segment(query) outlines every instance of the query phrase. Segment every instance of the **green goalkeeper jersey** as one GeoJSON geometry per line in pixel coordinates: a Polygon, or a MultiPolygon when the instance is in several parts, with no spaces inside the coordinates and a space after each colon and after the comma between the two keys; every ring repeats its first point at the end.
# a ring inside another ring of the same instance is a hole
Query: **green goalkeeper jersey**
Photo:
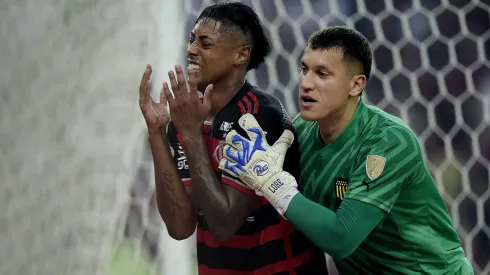
{"type": "Polygon", "coordinates": [[[301,170],[302,175],[301,192],[305,197],[335,211],[343,200],[347,198],[357,200],[377,207],[386,212],[386,216],[353,253],[346,257],[336,261],[337,268],[343,274],[472,274],[472,269],[462,250],[459,237],[453,226],[449,213],[424,162],[422,152],[416,137],[401,120],[384,112],[377,108],[363,104],[361,100],[354,116],[344,131],[333,141],[325,146],[320,137],[318,124],[313,121],[305,121],[298,115],[294,121],[301,152],[301,170]]]}

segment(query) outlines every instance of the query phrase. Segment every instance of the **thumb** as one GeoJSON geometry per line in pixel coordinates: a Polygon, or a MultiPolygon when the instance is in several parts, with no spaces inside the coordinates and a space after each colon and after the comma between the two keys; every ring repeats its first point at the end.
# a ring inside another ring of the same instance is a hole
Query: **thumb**
{"type": "Polygon", "coordinates": [[[293,133],[289,130],[285,130],[279,138],[274,144],[273,146],[278,153],[279,153],[278,162],[283,163],[284,161],[285,156],[288,149],[292,144],[294,140],[294,136],[293,133]]]}

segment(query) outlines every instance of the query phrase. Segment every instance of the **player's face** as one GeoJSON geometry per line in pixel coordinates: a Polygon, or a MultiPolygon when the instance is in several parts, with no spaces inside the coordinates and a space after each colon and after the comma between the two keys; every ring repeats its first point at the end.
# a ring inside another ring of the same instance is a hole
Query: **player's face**
{"type": "Polygon", "coordinates": [[[196,24],[190,34],[187,52],[188,56],[189,68],[197,73],[198,83],[199,90],[203,91],[206,86],[210,84],[214,84],[228,74],[233,64],[233,56],[235,45],[229,34],[221,30],[222,24],[213,20],[199,20],[196,24]]]}
{"type": "Polygon", "coordinates": [[[301,60],[301,71],[299,77],[299,107],[302,118],[311,121],[317,121],[332,117],[340,113],[345,107],[350,97],[353,95],[352,90],[353,86],[351,69],[348,62],[344,61],[342,51],[337,49],[314,49],[307,48],[301,60]]]}

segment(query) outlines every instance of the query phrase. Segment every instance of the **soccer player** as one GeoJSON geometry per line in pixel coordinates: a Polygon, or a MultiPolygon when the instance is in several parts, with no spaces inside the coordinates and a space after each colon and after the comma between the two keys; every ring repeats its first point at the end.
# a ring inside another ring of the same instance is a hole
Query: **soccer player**
{"type": "Polygon", "coordinates": [[[363,102],[360,96],[370,75],[372,56],[370,46],[366,38],[356,31],[345,27],[333,27],[318,31],[309,38],[301,62],[301,71],[299,77],[299,90],[300,113],[293,121],[299,141],[301,156],[301,194],[297,189],[297,180],[282,169],[283,156],[294,137],[292,133],[286,133],[272,146],[265,140],[266,134],[252,115],[244,115],[239,121],[240,125],[248,134],[248,138],[232,130],[226,137],[225,156],[220,163],[220,167],[231,174],[240,177],[243,182],[270,201],[274,207],[325,252],[333,257],[340,274],[473,274],[473,270],[465,255],[447,209],[424,162],[422,152],[415,135],[403,121],[363,102]]]}
{"type": "MultiPolygon", "coordinates": [[[[238,120],[245,113],[253,113],[269,135],[269,141],[279,138],[285,129],[292,129],[292,124],[278,99],[261,91],[245,80],[247,72],[259,66],[270,51],[269,43],[255,11],[245,5],[234,2],[213,5],[204,9],[198,18],[190,35],[187,52],[189,64],[187,84],[181,66],[169,72],[170,85],[163,83],[159,104],[153,102],[150,96],[150,82],[151,66],[147,67],[141,81],[140,92],[140,107],[147,124],[155,170],[157,203],[161,215],[172,238],[180,240],[190,237],[197,227],[197,249],[199,274],[227,275],[304,274],[327,274],[324,254],[273,209],[267,201],[248,188],[236,177],[221,171],[218,167],[222,152],[222,142],[229,131],[235,129],[239,131],[238,120]],[[204,92],[202,102],[198,96],[197,90],[204,92]],[[169,110],[165,107],[168,100],[169,110]]],[[[299,178],[298,143],[292,145],[285,162],[285,170],[299,178]]]]}

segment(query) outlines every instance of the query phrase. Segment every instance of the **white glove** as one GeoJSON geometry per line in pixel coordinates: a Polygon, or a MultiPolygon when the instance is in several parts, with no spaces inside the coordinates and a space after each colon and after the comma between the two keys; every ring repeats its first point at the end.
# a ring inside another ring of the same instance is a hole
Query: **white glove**
{"type": "Polygon", "coordinates": [[[294,177],[282,169],[285,156],[288,149],[294,141],[294,134],[290,131],[286,129],[276,142],[271,147],[267,142],[266,135],[252,114],[244,114],[239,120],[240,127],[245,130],[250,139],[247,139],[238,134],[234,129],[227,134],[223,153],[224,157],[220,161],[219,168],[234,176],[239,177],[245,185],[255,190],[257,194],[265,197],[281,215],[284,215],[291,200],[299,192],[297,189],[297,183],[294,177]]]}

